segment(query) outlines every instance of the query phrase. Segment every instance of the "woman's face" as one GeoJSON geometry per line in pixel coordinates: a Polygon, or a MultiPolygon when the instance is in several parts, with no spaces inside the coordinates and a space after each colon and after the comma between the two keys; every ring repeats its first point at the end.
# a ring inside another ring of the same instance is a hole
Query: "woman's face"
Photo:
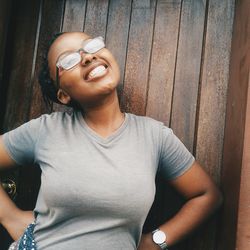
{"type": "MultiPolygon", "coordinates": [[[[120,71],[117,62],[109,50],[105,48],[103,48],[93,54],[88,54],[82,51],[80,52],[81,58],[81,62],[74,67],[68,70],[61,68],[58,69],[59,88],[57,96],[62,103],[67,104],[72,99],[84,106],[93,105],[101,100],[115,91],[120,79],[120,71]],[[105,66],[105,71],[101,74],[94,74],[94,69],[99,66],[105,66]]],[[[87,34],[80,32],[72,32],[70,33],[66,33],[60,36],[55,40],[50,48],[48,55],[48,59],[51,78],[56,81],[56,73],[57,75],[56,64],[58,59],[62,58],[69,53],[77,51],[82,47],[83,41],[91,38],[87,34]]]]}

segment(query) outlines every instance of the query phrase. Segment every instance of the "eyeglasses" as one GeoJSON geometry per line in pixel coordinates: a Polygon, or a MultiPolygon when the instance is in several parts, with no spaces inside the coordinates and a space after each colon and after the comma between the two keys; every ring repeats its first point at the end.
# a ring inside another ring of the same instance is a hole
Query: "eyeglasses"
{"type": "Polygon", "coordinates": [[[56,64],[56,83],[58,87],[59,85],[59,68],[61,68],[65,70],[69,70],[71,69],[81,62],[82,58],[81,54],[79,53],[82,51],[86,53],[91,54],[98,52],[100,50],[105,47],[105,45],[103,37],[100,36],[92,39],[88,39],[83,42],[82,49],[81,47],[78,51],[69,53],[64,56],[59,57],[56,64]]]}

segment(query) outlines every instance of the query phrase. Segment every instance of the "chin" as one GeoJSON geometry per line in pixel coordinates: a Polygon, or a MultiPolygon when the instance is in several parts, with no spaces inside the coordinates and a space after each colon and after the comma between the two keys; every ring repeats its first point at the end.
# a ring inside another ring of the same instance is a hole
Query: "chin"
{"type": "Polygon", "coordinates": [[[116,90],[117,87],[119,83],[119,78],[113,79],[115,78],[107,77],[100,85],[100,89],[102,92],[106,92],[106,94],[113,92],[115,90],[116,90]]]}

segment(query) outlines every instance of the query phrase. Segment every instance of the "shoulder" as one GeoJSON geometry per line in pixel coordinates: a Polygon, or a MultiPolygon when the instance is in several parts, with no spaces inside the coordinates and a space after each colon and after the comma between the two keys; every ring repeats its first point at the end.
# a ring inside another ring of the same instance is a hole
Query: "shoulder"
{"type": "Polygon", "coordinates": [[[144,131],[144,134],[150,135],[152,139],[152,136],[158,138],[158,140],[161,140],[162,135],[163,137],[173,133],[172,129],[168,127],[162,122],[150,117],[146,116],[142,116],[129,113],[130,121],[131,125],[137,129],[137,130],[144,131]]]}
{"type": "Polygon", "coordinates": [[[130,118],[131,122],[141,127],[144,127],[148,129],[155,129],[160,130],[160,131],[164,129],[167,130],[171,131],[171,129],[165,125],[164,124],[164,123],[153,118],[147,116],[143,116],[137,115],[130,113],[127,114],[131,117],[130,118]]]}
{"type": "Polygon", "coordinates": [[[74,112],[62,111],[63,112],[56,111],[58,112],[53,112],[49,114],[42,114],[40,117],[30,120],[30,122],[35,121],[41,121],[39,122],[48,125],[58,123],[67,122],[72,120],[74,116],[74,112]]]}

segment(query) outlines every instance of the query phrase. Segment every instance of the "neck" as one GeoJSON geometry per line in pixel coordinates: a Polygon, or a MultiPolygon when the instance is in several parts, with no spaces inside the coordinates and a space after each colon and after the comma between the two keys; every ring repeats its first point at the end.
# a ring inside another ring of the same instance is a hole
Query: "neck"
{"type": "Polygon", "coordinates": [[[120,109],[119,104],[118,96],[117,95],[117,91],[114,91],[113,95],[110,95],[106,98],[99,104],[94,106],[90,106],[84,107],[84,118],[86,122],[90,127],[94,128],[98,128],[112,131],[113,130],[117,128],[122,122],[124,118],[124,116],[120,109]]]}

